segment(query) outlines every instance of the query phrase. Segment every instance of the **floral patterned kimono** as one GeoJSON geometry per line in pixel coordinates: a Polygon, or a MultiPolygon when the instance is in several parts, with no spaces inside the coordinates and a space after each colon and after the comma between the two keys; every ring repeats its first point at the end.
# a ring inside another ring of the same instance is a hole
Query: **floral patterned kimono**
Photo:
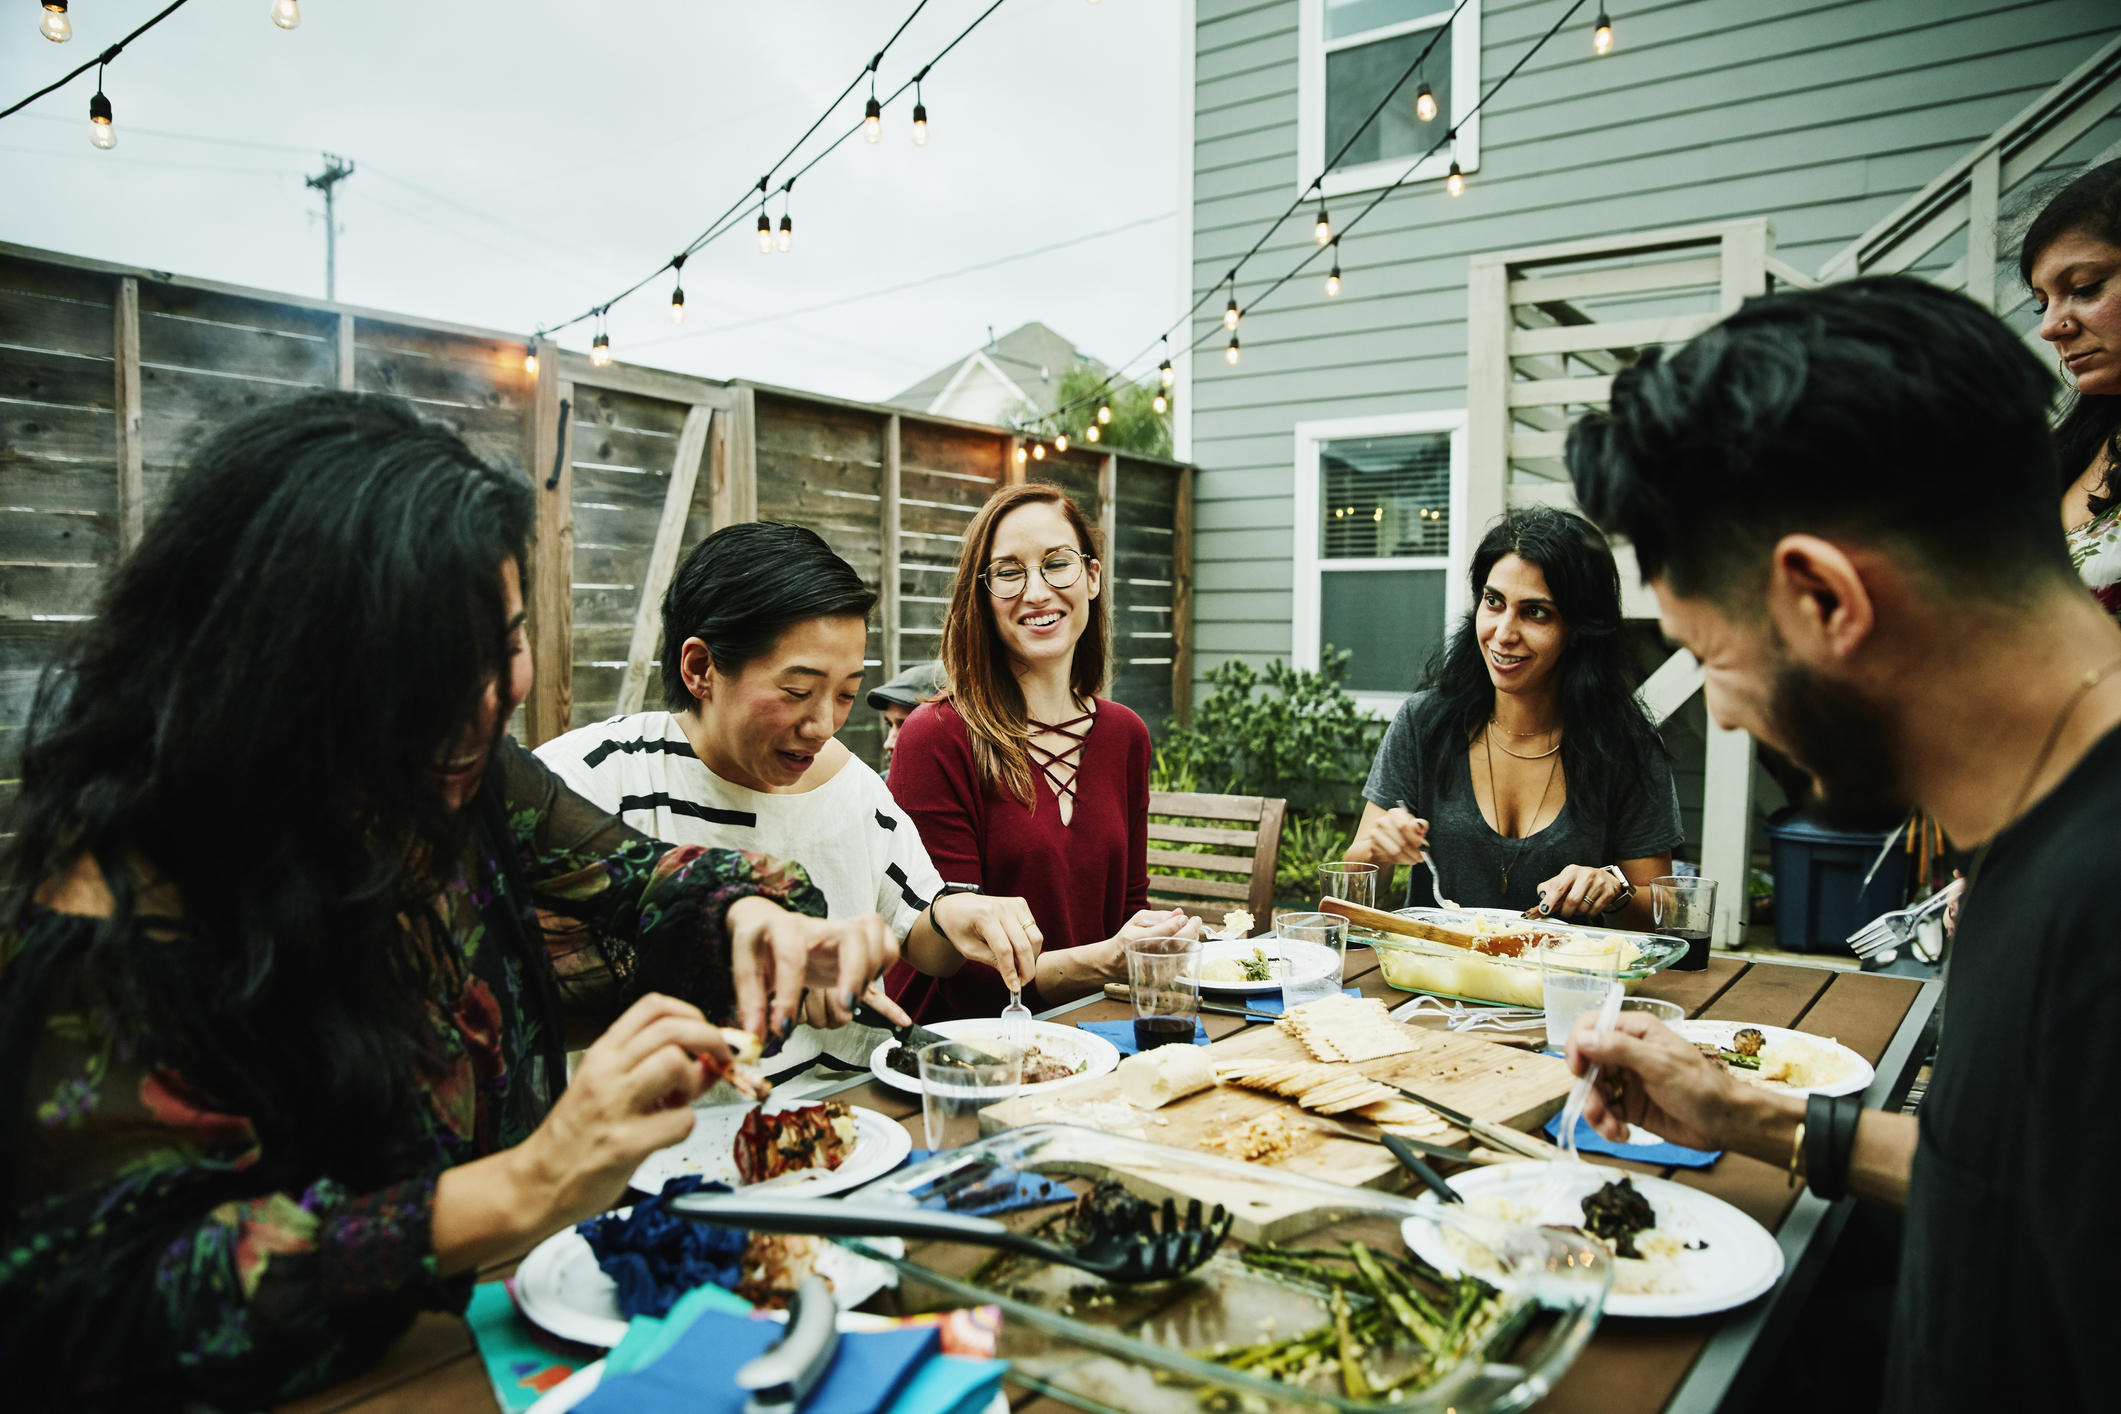
{"type": "Polygon", "coordinates": [[[2121,615],[2121,503],[2097,514],[2084,524],[2067,532],[2066,538],[2073,564],[2089,589],[2110,615],[2121,615]]]}
{"type": "MultiPolygon", "coordinates": [[[[569,792],[532,754],[506,740],[472,803],[471,845],[442,890],[445,918],[427,932],[432,968],[414,1105],[388,1152],[363,1160],[359,1186],[325,1170],[317,1156],[276,1148],[225,1088],[302,1104],[301,1081],[242,1067],[240,1041],[169,1034],[84,961],[100,920],[33,907],[0,937],[0,1087],[15,1121],[0,1161],[0,1379],[12,1408],[165,1407],[195,1400],[234,1410],[269,1404],[345,1379],[374,1362],[420,1309],[462,1309],[471,1276],[439,1279],[429,1237],[435,1182],[442,1170],[519,1143],[539,1124],[565,1081],[562,1012],[610,1014],[647,989],[682,996],[724,1022],[734,1010],[725,912],[740,897],[761,894],[818,917],[826,902],[799,868],[735,851],[666,845],[643,836],[569,792]],[[222,1086],[183,1063],[206,1055],[228,1059],[222,1086]]],[[[124,947],[166,946],[182,920],[135,919],[124,947]]]]}

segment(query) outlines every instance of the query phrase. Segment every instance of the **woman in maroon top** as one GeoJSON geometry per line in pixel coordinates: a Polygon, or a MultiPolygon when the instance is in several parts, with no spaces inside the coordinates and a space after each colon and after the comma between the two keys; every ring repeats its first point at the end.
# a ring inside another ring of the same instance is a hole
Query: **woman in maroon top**
{"type": "MultiPolygon", "coordinates": [[[[1181,911],[1147,911],[1146,829],[1151,746],[1146,726],[1129,708],[1095,696],[1106,677],[1108,628],[1092,531],[1077,504],[1053,485],[1019,485],[993,496],[968,528],[942,636],[942,662],[950,685],[942,699],[917,708],[898,735],[890,789],[915,822],[943,880],[1027,900],[1044,947],[1024,1003],[1036,1011],[1085,995],[1126,976],[1125,945],[1133,939],[1199,930],[1181,911]]],[[[921,1022],[998,1014],[1010,996],[993,968],[970,961],[952,976],[930,977],[894,968],[890,993],[921,1022]]]]}

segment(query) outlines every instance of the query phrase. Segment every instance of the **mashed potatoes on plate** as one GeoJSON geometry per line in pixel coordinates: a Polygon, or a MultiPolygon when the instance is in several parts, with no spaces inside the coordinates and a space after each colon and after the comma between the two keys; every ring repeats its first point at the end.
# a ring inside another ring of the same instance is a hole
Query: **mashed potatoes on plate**
{"type": "MultiPolygon", "coordinates": [[[[1634,1241],[1641,1258],[1624,1258],[1613,1254],[1614,1243],[1594,1236],[1589,1239],[1606,1248],[1614,1267],[1613,1295],[1665,1295],[1686,1292],[1694,1286],[1679,1265],[1680,1240],[1654,1227],[1635,1234],[1634,1241]]],[[[1456,1228],[1446,1227],[1441,1234],[1448,1250],[1465,1268],[1484,1273],[1500,1273],[1501,1267],[1489,1250],[1456,1228]]],[[[1474,1214],[1532,1224],[1538,1214],[1528,1203],[1497,1195],[1475,1195],[1466,1200],[1466,1208],[1474,1214]]]]}

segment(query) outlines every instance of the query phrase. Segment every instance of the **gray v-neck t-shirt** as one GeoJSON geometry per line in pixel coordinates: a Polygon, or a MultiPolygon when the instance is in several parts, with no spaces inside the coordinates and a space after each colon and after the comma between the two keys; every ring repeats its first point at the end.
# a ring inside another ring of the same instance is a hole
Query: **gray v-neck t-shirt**
{"type": "MultiPolygon", "coordinates": [[[[1459,741],[1425,749],[1433,694],[1419,691],[1403,703],[1386,732],[1364,789],[1364,798],[1388,810],[1403,800],[1415,816],[1429,820],[1429,849],[1444,894],[1467,907],[1533,908],[1539,901],[1538,886],[1571,865],[1598,866],[1657,855],[1678,848],[1685,836],[1670,762],[1662,751],[1650,752],[1647,772],[1638,779],[1618,780],[1597,799],[1570,783],[1563,809],[1553,821],[1526,839],[1507,839],[1496,832],[1482,814],[1473,785],[1468,745],[1459,741]]],[[[1434,902],[1429,869],[1413,869],[1405,906],[1422,906],[1434,902]]],[[[1400,906],[1399,900],[1380,901],[1382,906],[1400,906]]]]}

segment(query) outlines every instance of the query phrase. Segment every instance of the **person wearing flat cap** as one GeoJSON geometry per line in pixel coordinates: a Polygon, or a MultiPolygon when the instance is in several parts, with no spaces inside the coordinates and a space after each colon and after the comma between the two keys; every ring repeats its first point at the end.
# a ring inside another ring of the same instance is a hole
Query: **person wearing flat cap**
{"type": "Polygon", "coordinates": [[[946,684],[943,666],[938,660],[911,666],[869,692],[867,700],[870,707],[880,713],[884,721],[881,773],[888,783],[892,757],[899,731],[916,707],[939,696],[946,684]]]}

